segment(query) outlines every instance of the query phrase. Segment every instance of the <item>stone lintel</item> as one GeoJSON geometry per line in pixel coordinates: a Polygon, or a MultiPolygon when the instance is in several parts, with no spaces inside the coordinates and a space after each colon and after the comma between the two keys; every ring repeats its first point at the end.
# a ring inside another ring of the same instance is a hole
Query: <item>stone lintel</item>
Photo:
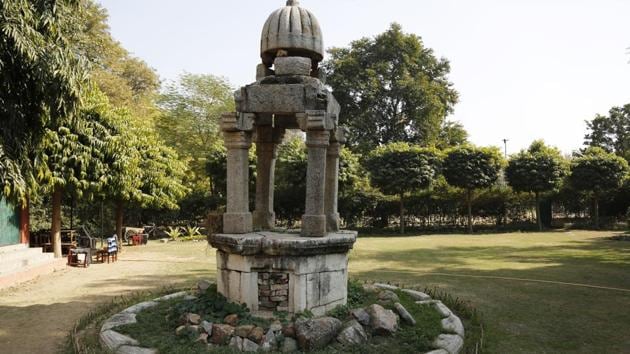
{"type": "Polygon", "coordinates": [[[245,273],[249,273],[261,271],[278,271],[280,270],[290,272],[296,275],[303,275],[313,273],[344,271],[347,269],[348,259],[347,253],[326,254],[314,256],[270,256],[258,255],[250,256],[234,254],[230,254],[219,250],[216,254],[217,268],[221,270],[231,270],[245,273]]]}
{"type": "Polygon", "coordinates": [[[296,234],[287,234],[272,232],[263,232],[240,234],[215,234],[210,236],[210,243],[213,247],[230,254],[247,255],[296,256],[302,256],[339,253],[345,253],[352,249],[357,237],[357,231],[340,231],[333,233],[329,233],[324,237],[311,238],[301,237],[296,234]]]}

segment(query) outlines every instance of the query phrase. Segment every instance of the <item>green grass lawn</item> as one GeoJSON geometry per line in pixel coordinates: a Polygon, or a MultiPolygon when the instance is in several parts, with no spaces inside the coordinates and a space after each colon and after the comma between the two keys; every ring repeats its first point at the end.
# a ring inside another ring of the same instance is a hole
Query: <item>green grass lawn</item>
{"type": "Polygon", "coordinates": [[[556,353],[561,352],[630,353],[630,242],[606,240],[613,233],[572,231],[568,232],[495,234],[489,235],[444,235],[409,237],[363,238],[358,241],[351,255],[350,272],[354,278],[369,280],[385,280],[440,288],[469,301],[482,312],[485,324],[485,343],[487,351],[493,353],[556,353]]]}
{"type": "MultiPolygon", "coordinates": [[[[485,326],[485,350],[492,353],[630,353],[630,242],[607,240],[616,233],[606,232],[572,231],[567,232],[491,234],[483,235],[439,235],[408,237],[378,237],[360,238],[351,254],[350,275],[355,279],[399,282],[404,284],[439,288],[469,302],[482,313],[485,326]]],[[[119,280],[122,285],[148,289],[170,284],[178,286],[188,285],[200,278],[211,278],[215,276],[215,255],[205,242],[195,242],[162,244],[152,241],[148,246],[127,248],[119,265],[128,267],[156,267],[150,274],[140,277],[126,276],[119,280]]]]}

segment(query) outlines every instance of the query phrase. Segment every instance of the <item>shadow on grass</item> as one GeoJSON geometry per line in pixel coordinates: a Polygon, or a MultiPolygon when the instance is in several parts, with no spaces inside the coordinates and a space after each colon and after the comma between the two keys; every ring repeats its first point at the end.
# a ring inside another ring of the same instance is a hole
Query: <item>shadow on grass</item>
{"type": "MultiPolygon", "coordinates": [[[[481,247],[464,246],[459,247],[413,248],[415,241],[405,240],[403,249],[356,250],[351,260],[351,277],[363,280],[379,279],[399,283],[441,289],[468,301],[481,312],[486,326],[486,351],[493,353],[564,353],[587,352],[630,353],[630,337],[626,329],[630,313],[630,244],[598,238],[565,242],[561,245],[544,246],[533,243],[528,247],[508,247],[504,245],[481,247]]],[[[421,236],[417,242],[422,243],[421,236]]]]}

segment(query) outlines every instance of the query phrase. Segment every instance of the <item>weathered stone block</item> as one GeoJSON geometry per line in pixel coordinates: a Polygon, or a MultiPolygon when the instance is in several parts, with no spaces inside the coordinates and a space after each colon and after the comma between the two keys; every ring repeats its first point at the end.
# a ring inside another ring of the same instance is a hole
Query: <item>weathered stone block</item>
{"type": "Polygon", "coordinates": [[[276,76],[293,75],[300,75],[309,76],[312,68],[312,63],[310,58],[296,57],[277,57],[274,62],[274,68],[276,76]]]}

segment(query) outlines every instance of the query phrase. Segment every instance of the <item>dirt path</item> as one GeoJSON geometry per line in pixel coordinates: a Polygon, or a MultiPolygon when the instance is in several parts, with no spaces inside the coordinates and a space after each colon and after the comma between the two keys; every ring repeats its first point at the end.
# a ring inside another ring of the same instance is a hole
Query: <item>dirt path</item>
{"type": "Polygon", "coordinates": [[[40,354],[55,353],[76,321],[83,315],[97,305],[118,296],[149,289],[154,289],[170,285],[192,284],[198,278],[214,278],[215,270],[215,261],[214,252],[206,247],[205,243],[173,243],[167,244],[153,243],[142,247],[127,247],[119,257],[119,261],[111,264],[94,264],[87,269],[77,268],[69,268],[12,288],[0,290],[0,353],[9,354],[36,353],[40,354]]]}

